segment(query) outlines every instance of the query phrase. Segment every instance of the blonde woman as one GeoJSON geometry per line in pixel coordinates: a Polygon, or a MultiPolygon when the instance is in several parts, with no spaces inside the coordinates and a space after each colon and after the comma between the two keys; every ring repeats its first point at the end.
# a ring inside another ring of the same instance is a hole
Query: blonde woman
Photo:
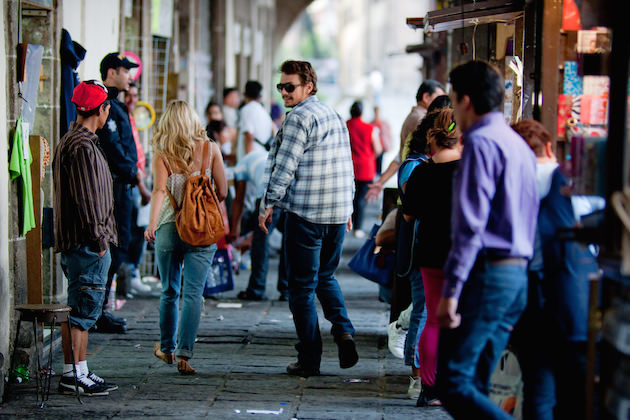
{"type": "MultiPolygon", "coordinates": [[[[197,247],[188,245],[180,239],[175,226],[175,212],[170,201],[166,196],[168,189],[178,203],[182,202],[183,188],[188,177],[198,175],[202,166],[204,144],[209,141],[204,127],[193,109],[184,101],[174,101],[168,104],[160,120],[153,140],[154,154],[153,162],[154,188],[152,194],[149,224],[145,232],[145,239],[150,242],[155,241],[155,252],[162,284],[160,303],[160,320],[161,342],[154,345],[154,355],[170,365],[177,359],[178,370],[183,376],[196,373],[187,361],[193,356],[193,348],[199,323],[203,288],[217,245],[197,247]],[[182,295],[182,308],[178,326],[179,304],[182,295]],[[180,281],[183,264],[183,282],[180,281]]],[[[210,164],[205,174],[214,179],[216,194],[221,202],[227,195],[227,182],[220,150],[216,143],[210,142],[210,164]]]]}

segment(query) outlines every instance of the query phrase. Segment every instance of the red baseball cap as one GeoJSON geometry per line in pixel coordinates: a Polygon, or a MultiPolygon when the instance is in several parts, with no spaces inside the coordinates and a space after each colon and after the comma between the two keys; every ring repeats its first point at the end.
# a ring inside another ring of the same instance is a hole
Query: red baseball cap
{"type": "Polygon", "coordinates": [[[74,90],[71,101],[76,105],[78,111],[90,111],[100,106],[108,97],[108,90],[102,83],[96,80],[90,80],[79,83],[74,90]]]}

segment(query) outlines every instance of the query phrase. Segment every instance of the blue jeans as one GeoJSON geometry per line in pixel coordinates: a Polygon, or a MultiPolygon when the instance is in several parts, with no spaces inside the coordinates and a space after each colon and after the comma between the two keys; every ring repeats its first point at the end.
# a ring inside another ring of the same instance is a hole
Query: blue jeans
{"type": "MultiPolygon", "coordinates": [[[[269,242],[268,237],[276,227],[282,217],[283,213],[282,209],[274,209],[271,222],[268,228],[269,234],[265,234],[257,225],[253,229],[253,233],[251,253],[251,263],[252,269],[247,289],[247,293],[261,298],[265,296],[266,283],[269,261],[269,242]]],[[[288,286],[284,269],[284,256],[281,252],[277,289],[282,294],[286,294],[288,286]]]]}
{"type": "Polygon", "coordinates": [[[337,339],[345,333],[354,334],[355,330],[349,320],[342,293],[334,274],[340,260],[345,232],[345,224],[334,225],[316,224],[307,221],[288,211],[285,215],[285,225],[283,238],[288,279],[289,304],[299,341],[295,346],[298,352],[298,362],[308,368],[319,368],[321,362],[322,344],[315,301],[315,293],[322,306],[325,318],[332,323],[331,334],[337,339]]]}
{"type": "Polygon", "coordinates": [[[202,295],[206,279],[211,266],[214,254],[217,248],[216,244],[208,246],[197,247],[186,244],[178,237],[175,222],[163,224],[156,232],[155,252],[162,285],[160,306],[161,351],[170,353],[175,350],[175,355],[187,358],[193,357],[193,348],[200,319],[202,304],[202,295]],[[180,318],[178,323],[180,293],[183,305],[180,318]],[[182,269],[183,263],[183,289],[181,279],[182,269]]]}
{"type": "Polygon", "coordinates": [[[419,361],[418,344],[420,335],[424,327],[426,320],[425,291],[421,275],[419,269],[413,269],[409,277],[411,288],[411,293],[413,308],[411,313],[407,336],[405,340],[404,363],[408,366],[419,367],[419,361]]]}
{"type": "Polygon", "coordinates": [[[461,315],[461,325],[454,329],[440,329],[437,378],[438,395],[448,412],[456,419],[511,419],[511,417],[488,398],[490,376],[501,353],[505,349],[511,331],[525,308],[527,295],[527,279],[526,268],[516,265],[497,265],[479,258],[463,289],[459,302],[458,311],[461,315]]]}
{"type": "Polygon", "coordinates": [[[107,275],[111,262],[111,255],[109,250],[101,257],[85,245],[80,245],[61,253],[61,267],[68,280],[68,305],[72,308],[70,319],[72,326],[87,331],[93,326],[101,315],[106,291],[107,275]]]}

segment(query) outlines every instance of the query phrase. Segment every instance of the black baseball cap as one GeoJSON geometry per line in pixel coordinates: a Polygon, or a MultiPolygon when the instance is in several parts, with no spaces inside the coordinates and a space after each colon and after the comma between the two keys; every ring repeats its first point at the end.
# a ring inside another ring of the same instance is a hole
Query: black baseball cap
{"type": "Polygon", "coordinates": [[[101,74],[106,74],[108,69],[112,68],[115,69],[122,67],[129,69],[139,67],[139,64],[134,63],[129,60],[123,53],[115,52],[106,55],[102,60],[100,64],[100,68],[101,74]]]}

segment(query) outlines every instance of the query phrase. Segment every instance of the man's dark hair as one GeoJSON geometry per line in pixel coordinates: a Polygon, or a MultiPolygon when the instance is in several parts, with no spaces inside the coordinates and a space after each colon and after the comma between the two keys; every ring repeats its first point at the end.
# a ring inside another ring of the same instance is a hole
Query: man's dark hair
{"type": "Polygon", "coordinates": [[[436,110],[442,109],[443,108],[452,106],[450,98],[448,95],[440,95],[433,100],[429,106],[426,113],[430,113],[436,110]]]}
{"type": "Polygon", "coordinates": [[[246,82],[244,93],[247,98],[251,99],[256,100],[261,97],[261,93],[263,89],[263,86],[257,81],[253,81],[251,80],[246,82]]]}
{"type": "Polygon", "coordinates": [[[363,109],[363,105],[361,101],[356,101],[351,105],[350,110],[350,114],[352,118],[360,117],[362,114],[363,109]]]}
{"type": "Polygon", "coordinates": [[[476,115],[482,115],[492,111],[499,111],[502,105],[504,96],[504,83],[503,79],[496,69],[486,62],[478,60],[473,60],[458,66],[451,71],[449,75],[449,79],[458,101],[465,95],[469,96],[475,111],[476,115]]]}
{"type": "Polygon", "coordinates": [[[224,100],[231,92],[238,90],[234,87],[227,87],[223,89],[223,93],[222,96],[224,100]]]}
{"type": "Polygon", "coordinates": [[[88,118],[92,116],[97,115],[102,107],[106,108],[110,103],[110,102],[107,98],[104,102],[97,107],[91,110],[87,111],[82,111],[78,109],[76,111],[78,115],[84,118],[88,118]]]}
{"type": "Polygon", "coordinates": [[[302,84],[308,84],[310,81],[313,85],[313,88],[309,95],[315,95],[317,92],[317,76],[314,69],[310,63],[305,61],[300,61],[288,60],[281,64],[280,72],[287,74],[297,74],[299,77],[302,84]]]}
{"type": "Polygon", "coordinates": [[[112,67],[102,68],[100,70],[101,76],[101,80],[104,81],[107,79],[108,70],[110,69],[110,68],[115,70],[117,74],[119,73],[122,66],[120,66],[116,68],[112,67]]]}
{"type": "Polygon", "coordinates": [[[416,97],[417,102],[421,102],[425,93],[427,93],[432,96],[436,91],[439,88],[445,91],[444,86],[440,82],[430,79],[423,82],[420,86],[417,92],[416,97]]]}

